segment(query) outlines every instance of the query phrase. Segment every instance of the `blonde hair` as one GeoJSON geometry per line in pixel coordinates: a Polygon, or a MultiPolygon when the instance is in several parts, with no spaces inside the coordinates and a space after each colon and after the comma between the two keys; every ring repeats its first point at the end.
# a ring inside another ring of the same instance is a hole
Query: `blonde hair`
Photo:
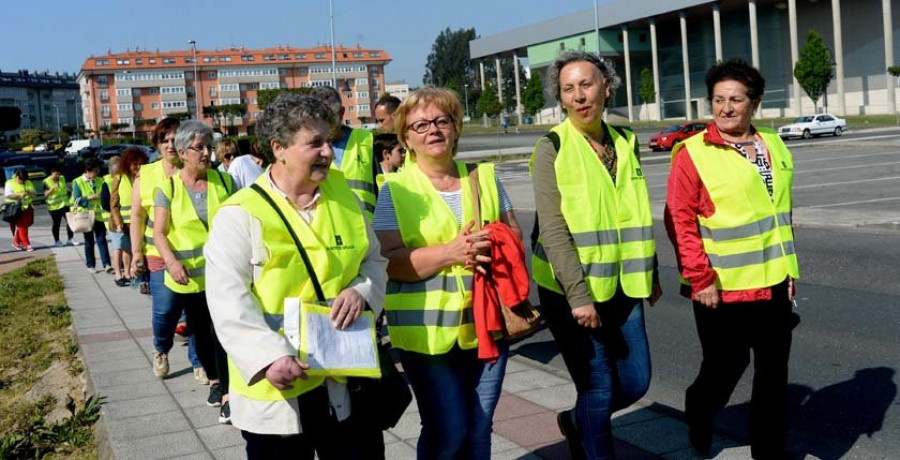
{"type": "Polygon", "coordinates": [[[235,157],[240,156],[240,151],[237,143],[234,139],[228,138],[223,138],[216,144],[215,151],[217,158],[221,159],[221,156],[230,153],[234,153],[235,157]]]}
{"type": "Polygon", "coordinates": [[[410,115],[413,111],[429,104],[433,104],[442,111],[452,117],[454,126],[453,155],[457,152],[459,138],[462,132],[463,120],[462,108],[457,93],[448,89],[427,85],[417,91],[404,101],[400,105],[394,113],[394,126],[397,137],[401,144],[412,158],[417,154],[411,149],[406,141],[410,115]]]}

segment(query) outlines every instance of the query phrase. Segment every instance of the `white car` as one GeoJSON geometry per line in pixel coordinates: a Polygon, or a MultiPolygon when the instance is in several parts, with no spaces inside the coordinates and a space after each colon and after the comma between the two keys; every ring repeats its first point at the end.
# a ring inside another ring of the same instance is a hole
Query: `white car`
{"type": "Polygon", "coordinates": [[[818,114],[820,115],[802,116],[796,119],[791,124],[778,128],[778,135],[783,138],[800,137],[807,139],[825,134],[829,134],[840,137],[847,128],[847,123],[845,119],[839,118],[830,114],[818,114]]]}

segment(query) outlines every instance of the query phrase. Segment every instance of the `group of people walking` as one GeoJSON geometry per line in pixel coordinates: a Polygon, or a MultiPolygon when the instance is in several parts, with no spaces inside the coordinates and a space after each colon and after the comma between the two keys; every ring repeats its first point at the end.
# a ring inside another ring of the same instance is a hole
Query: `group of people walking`
{"type": "MultiPolygon", "coordinates": [[[[242,433],[249,458],[268,458],[288,452],[297,458],[384,458],[381,424],[356,401],[346,378],[312,374],[294,334],[302,304],[327,305],[334,329],[347,329],[366,311],[383,318],[422,417],[417,456],[422,459],[490,458],[493,414],[499,401],[510,345],[495,333],[496,348],[487,359],[479,353],[483,312],[473,312],[473,280],[495,264],[492,222],[507,227],[515,239],[523,238],[510,199],[490,163],[469,164],[455,159],[464,120],[458,96],[452,90],[426,86],[401,103],[375,106],[380,125],[396,138],[344,126],[340,94],[331,87],[314,88],[311,95],[280,94],[257,120],[258,152],[272,164],[238,186],[231,175],[211,168],[212,132],[203,122],[162,120],[153,135],[163,159],[150,165],[123,160],[117,179],[119,214],[112,228],[126,229],[124,208],[130,209],[131,275],[149,272],[153,303],[154,373],[165,378],[175,325],[184,312],[193,335],[195,378],[212,383],[209,402],[242,433]]],[[[644,396],[650,384],[651,364],[643,302],[653,305],[662,296],[651,206],[635,133],[603,122],[602,113],[620,81],[611,63],[586,52],[566,52],[552,63],[549,86],[568,117],[537,142],[531,160],[537,218],[532,235],[532,272],[543,314],[578,391],[573,410],[560,412],[557,421],[574,458],[614,458],[611,416],[644,396]]],[[[750,423],[752,457],[775,460],[786,456],[788,361],[792,330],[800,320],[791,306],[798,269],[791,226],[792,157],[776,133],[750,123],[765,90],[760,72],[742,61],[728,61],[709,69],[706,82],[714,119],[705,130],[674,147],[664,221],[676,254],[682,294],[691,300],[703,354],[700,373],[685,395],[690,442],[699,453],[709,453],[716,411],[723,409],[752,356],[755,367],[750,423]]],[[[78,184],[77,200],[98,200],[96,171],[89,168],[78,184]]]]}

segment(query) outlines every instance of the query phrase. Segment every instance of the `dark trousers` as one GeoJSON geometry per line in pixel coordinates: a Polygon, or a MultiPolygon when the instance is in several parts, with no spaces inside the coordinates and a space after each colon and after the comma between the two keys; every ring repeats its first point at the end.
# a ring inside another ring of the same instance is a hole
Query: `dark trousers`
{"type": "MultiPolygon", "coordinates": [[[[49,211],[52,219],[52,235],[57,243],[60,241],[59,236],[61,223],[64,218],[66,214],[71,209],[67,206],[56,210],[49,211]]],[[[71,229],[66,224],[66,231],[70,241],[74,235],[71,229]]]]}
{"type": "Polygon", "coordinates": [[[174,301],[177,309],[185,312],[188,328],[192,332],[195,342],[196,353],[209,379],[218,379],[222,388],[228,390],[228,375],[227,356],[216,335],[211,319],[206,298],[205,292],[187,294],[175,293],[174,301]]]}
{"type": "Polygon", "coordinates": [[[95,268],[96,262],[94,251],[95,244],[98,249],[103,267],[107,267],[111,266],[110,257],[106,239],[106,228],[103,222],[95,220],[92,231],[83,234],[85,240],[84,244],[86,260],[86,264],[88,268],[95,268]]]}
{"type": "Polygon", "coordinates": [[[700,372],[693,384],[687,389],[685,402],[687,423],[695,430],[712,430],[715,414],[726,405],[736,385],[749,364],[752,350],[754,368],[753,383],[750,407],[750,436],[752,457],[756,459],[783,459],[786,452],[788,424],[787,393],[788,383],[788,364],[793,330],[800,318],[794,313],[787,292],[787,282],[773,288],[773,300],[722,304],[715,310],[694,301],[694,314],[703,356],[700,372]]]}
{"type": "Polygon", "coordinates": [[[264,460],[282,458],[288,453],[290,458],[301,460],[313,460],[318,455],[319,460],[358,459],[385,459],[382,432],[356,414],[351,413],[349,418],[339,423],[331,412],[326,385],[323,385],[298,397],[299,411],[303,433],[289,436],[255,434],[245,431],[240,431],[245,440],[248,460],[264,460]]]}

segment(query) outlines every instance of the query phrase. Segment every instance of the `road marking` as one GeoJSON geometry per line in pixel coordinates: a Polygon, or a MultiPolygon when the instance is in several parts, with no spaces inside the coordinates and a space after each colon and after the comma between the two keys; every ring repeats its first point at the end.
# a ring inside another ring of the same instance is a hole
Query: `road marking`
{"type": "Polygon", "coordinates": [[[900,197],[889,197],[885,198],[881,198],[875,199],[854,201],[848,202],[828,204],[823,205],[807,206],[802,208],[822,208],[843,206],[850,205],[862,204],[882,202],[893,201],[900,200],[900,197]]]}
{"type": "Polygon", "coordinates": [[[836,185],[857,184],[859,183],[870,182],[892,180],[896,180],[900,179],[900,176],[892,176],[888,177],[860,180],[854,181],[843,181],[839,182],[823,183],[811,184],[799,186],[794,186],[792,190],[831,186],[836,185]]]}
{"type": "Polygon", "coordinates": [[[801,174],[816,172],[823,172],[839,170],[853,169],[864,168],[868,168],[878,166],[900,164],[900,160],[896,162],[890,162],[870,164],[857,165],[817,169],[796,171],[794,174],[795,176],[801,174]]]}

